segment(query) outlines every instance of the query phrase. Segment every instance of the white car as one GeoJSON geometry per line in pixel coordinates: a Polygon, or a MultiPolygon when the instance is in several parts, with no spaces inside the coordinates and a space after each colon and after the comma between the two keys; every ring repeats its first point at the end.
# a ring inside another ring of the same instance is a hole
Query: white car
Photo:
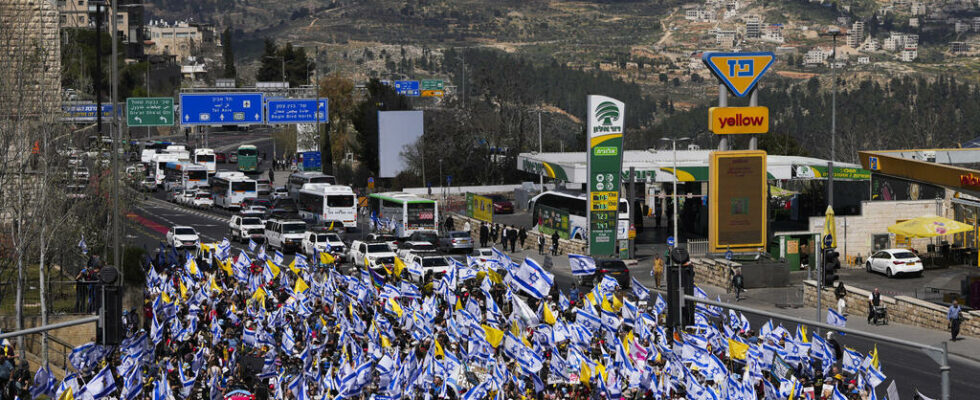
{"type": "Polygon", "coordinates": [[[317,256],[317,253],[326,251],[328,244],[330,248],[329,253],[333,255],[338,261],[346,254],[346,246],[339,235],[336,233],[324,231],[309,231],[304,234],[304,238],[302,243],[303,251],[310,259],[317,256]]]}
{"type": "Polygon", "coordinates": [[[229,221],[229,233],[233,240],[245,243],[251,239],[257,242],[264,241],[265,222],[258,216],[252,215],[233,215],[229,221]]]}
{"type": "Polygon", "coordinates": [[[191,206],[197,194],[197,190],[185,190],[179,193],[181,194],[177,198],[176,196],[176,201],[178,204],[182,204],[187,206],[191,206]]]}
{"type": "Polygon", "coordinates": [[[173,226],[167,233],[166,238],[168,243],[175,248],[180,249],[197,249],[200,242],[199,234],[192,227],[186,226],[173,226]]]}
{"type": "Polygon", "coordinates": [[[271,200],[283,199],[289,197],[289,193],[287,189],[284,187],[277,187],[275,188],[274,188],[270,195],[271,200]]]}
{"type": "Polygon", "coordinates": [[[424,284],[440,277],[448,271],[451,265],[449,260],[445,256],[433,255],[412,255],[407,259],[403,261],[408,265],[412,265],[418,263],[422,268],[423,273],[421,278],[412,277],[419,284],[424,284]]]}
{"type": "Polygon", "coordinates": [[[876,252],[866,260],[866,268],[868,272],[880,272],[889,277],[893,277],[900,274],[908,274],[921,275],[923,268],[922,260],[915,254],[907,249],[887,249],[876,252]]]}
{"type": "Polygon", "coordinates": [[[403,261],[409,258],[409,256],[414,254],[433,255],[437,252],[437,248],[431,243],[423,241],[409,241],[399,245],[398,255],[403,261]]]}
{"type": "Polygon", "coordinates": [[[214,206],[214,202],[209,193],[203,192],[197,192],[194,197],[191,201],[190,205],[196,208],[211,208],[214,206]]]}
{"type": "Polygon", "coordinates": [[[473,251],[472,256],[481,263],[484,263],[494,258],[494,254],[492,248],[478,248],[473,251]]]}
{"type": "Polygon", "coordinates": [[[376,262],[387,263],[386,260],[390,258],[393,264],[396,255],[388,244],[383,242],[377,243],[371,243],[359,241],[354,241],[351,246],[348,257],[353,265],[360,267],[364,267],[366,262],[370,264],[369,267],[376,268],[377,266],[376,262]]]}

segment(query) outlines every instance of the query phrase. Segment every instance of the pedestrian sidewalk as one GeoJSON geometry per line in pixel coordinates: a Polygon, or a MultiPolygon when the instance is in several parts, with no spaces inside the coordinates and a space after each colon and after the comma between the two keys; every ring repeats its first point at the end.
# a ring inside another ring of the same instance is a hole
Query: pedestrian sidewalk
{"type": "MultiPolygon", "coordinates": [[[[950,340],[950,331],[930,329],[894,323],[886,325],[874,325],[867,322],[867,309],[847,310],[847,328],[869,333],[887,336],[911,342],[940,346],[943,341],[947,341],[949,353],[975,362],[980,363],[980,339],[961,336],[954,342],[950,340]]],[[[725,288],[705,285],[699,285],[712,299],[719,295],[722,301],[803,319],[816,320],[816,309],[811,307],[802,307],[802,288],[798,286],[779,288],[763,288],[747,290],[740,301],[735,302],[734,294],[727,294],[725,288]]],[[[820,322],[825,322],[826,310],[822,311],[820,322]]]]}

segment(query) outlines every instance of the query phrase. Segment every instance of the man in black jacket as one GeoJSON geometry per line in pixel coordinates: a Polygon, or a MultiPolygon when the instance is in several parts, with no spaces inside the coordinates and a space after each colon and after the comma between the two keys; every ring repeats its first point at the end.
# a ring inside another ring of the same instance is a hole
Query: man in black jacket
{"type": "Polygon", "coordinates": [[[481,222],[479,237],[480,243],[480,247],[486,248],[487,243],[490,233],[489,228],[485,222],[481,222]]]}

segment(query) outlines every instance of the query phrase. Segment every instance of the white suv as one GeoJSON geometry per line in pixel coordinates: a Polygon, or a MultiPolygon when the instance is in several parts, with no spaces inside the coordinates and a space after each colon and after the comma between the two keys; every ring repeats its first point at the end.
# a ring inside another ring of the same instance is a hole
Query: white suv
{"type": "Polygon", "coordinates": [[[424,284],[430,281],[437,279],[447,272],[449,271],[451,263],[445,256],[433,255],[419,255],[410,255],[408,259],[404,260],[406,264],[411,265],[417,263],[422,267],[423,275],[416,281],[420,284],[424,284]]]}
{"type": "Polygon", "coordinates": [[[263,220],[257,216],[239,215],[233,215],[229,222],[229,232],[231,237],[235,240],[244,243],[251,239],[257,242],[264,241],[265,226],[263,220]]]}
{"type": "Polygon", "coordinates": [[[328,244],[330,247],[329,253],[333,255],[338,262],[346,253],[346,245],[337,233],[322,231],[311,232],[304,233],[304,238],[302,243],[303,253],[307,255],[310,259],[317,256],[317,252],[325,252],[328,244]]]}
{"type": "Polygon", "coordinates": [[[398,255],[403,261],[408,259],[409,256],[417,254],[422,255],[434,255],[437,251],[436,246],[431,243],[423,241],[409,241],[399,245],[398,255]]]}
{"type": "Polygon", "coordinates": [[[173,226],[167,233],[166,238],[168,243],[176,249],[194,249],[198,248],[200,241],[199,235],[192,227],[186,226],[173,226]]]}
{"type": "Polygon", "coordinates": [[[351,245],[348,257],[353,265],[361,267],[368,267],[374,269],[380,268],[379,263],[387,264],[389,259],[393,262],[396,255],[388,244],[383,242],[377,243],[370,243],[359,241],[354,241],[351,245]]]}

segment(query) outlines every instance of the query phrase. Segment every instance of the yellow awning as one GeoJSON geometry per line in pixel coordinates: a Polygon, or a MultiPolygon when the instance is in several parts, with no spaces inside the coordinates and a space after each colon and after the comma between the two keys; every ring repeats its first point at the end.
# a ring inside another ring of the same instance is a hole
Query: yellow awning
{"type": "Polygon", "coordinates": [[[903,235],[907,237],[918,238],[926,238],[971,231],[973,226],[943,217],[933,216],[924,216],[902,222],[888,227],[888,231],[897,235],[903,235]]]}

